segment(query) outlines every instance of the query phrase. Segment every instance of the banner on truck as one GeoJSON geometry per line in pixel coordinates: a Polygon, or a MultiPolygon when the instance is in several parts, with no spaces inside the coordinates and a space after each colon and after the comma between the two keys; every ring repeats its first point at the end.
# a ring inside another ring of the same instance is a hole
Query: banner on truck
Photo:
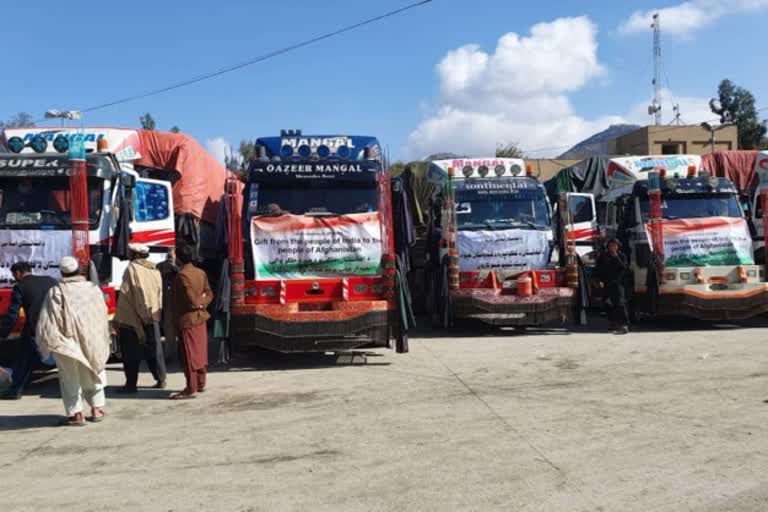
{"type": "Polygon", "coordinates": [[[32,266],[34,275],[46,275],[60,279],[59,264],[62,257],[72,254],[72,232],[68,230],[0,230],[0,284],[9,284],[14,281],[9,268],[15,263],[21,261],[26,261],[32,266]]]}
{"type": "MultiPolygon", "coordinates": [[[[711,217],[709,218],[700,218],[664,220],[662,226],[664,239],[665,267],[737,265],[754,265],[752,242],[747,223],[743,218],[711,217]]],[[[650,236],[650,225],[646,225],[646,229],[650,236]]]]}
{"type": "Polygon", "coordinates": [[[253,218],[251,228],[251,241],[256,279],[281,279],[337,277],[357,275],[377,275],[381,273],[382,244],[381,237],[381,221],[379,213],[362,213],[328,217],[314,217],[298,215],[262,216],[253,218]]]}
{"type": "Polygon", "coordinates": [[[535,230],[511,229],[507,230],[487,230],[471,231],[463,230],[458,232],[459,267],[460,271],[497,270],[515,271],[538,270],[546,267],[549,260],[549,243],[547,239],[547,232],[535,230]]]}

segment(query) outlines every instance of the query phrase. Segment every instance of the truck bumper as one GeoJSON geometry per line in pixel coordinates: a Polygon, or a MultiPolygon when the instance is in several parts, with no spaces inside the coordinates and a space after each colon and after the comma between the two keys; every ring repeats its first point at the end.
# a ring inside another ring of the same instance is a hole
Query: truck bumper
{"type": "MultiPolygon", "coordinates": [[[[692,285],[660,290],[655,316],[684,316],[706,321],[744,320],[768,312],[768,284],[762,284],[729,285],[729,289],[714,291],[709,289],[708,285],[692,285]]],[[[650,312],[650,296],[644,291],[635,293],[633,304],[636,309],[643,312],[650,312]]]]}
{"type": "Polygon", "coordinates": [[[389,347],[389,334],[393,310],[390,310],[386,301],[363,301],[346,303],[331,311],[298,311],[298,304],[278,305],[254,305],[232,306],[231,311],[231,330],[230,335],[234,349],[241,348],[256,347],[285,353],[342,351],[366,347],[389,347]]]}
{"type": "Polygon", "coordinates": [[[479,320],[487,324],[498,326],[536,326],[552,323],[563,323],[572,321],[574,317],[577,297],[575,289],[560,287],[555,288],[541,288],[531,297],[522,297],[514,295],[502,295],[499,290],[475,289],[466,289],[454,290],[450,291],[453,304],[453,313],[455,318],[479,320]]]}

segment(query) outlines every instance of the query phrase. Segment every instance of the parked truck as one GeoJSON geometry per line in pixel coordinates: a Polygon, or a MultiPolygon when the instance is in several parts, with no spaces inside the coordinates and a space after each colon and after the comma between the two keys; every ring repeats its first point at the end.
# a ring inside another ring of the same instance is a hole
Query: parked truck
{"type": "Polygon", "coordinates": [[[581,194],[565,194],[553,209],[541,184],[522,160],[505,158],[433,160],[430,165],[429,178],[436,186],[431,207],[431,225],[427,243],[429,291],[434,323],[446,327],[458,319],[470,319],[501,326],[532,326],[573,321],[581,303],[578,292],[579,285],[575,241],[594,221],[594,205],[592,196],[581,194]]]}
{"type": "Polygon", "coordinates": [[[231,338],[234,348],[258,347],[281,352],[338,352],[363,347],[388,347],[398,324],[397,316],[399,300],[389,175],[385,168],[379,141],[371,136],[327,135],[310,136],[291,130],[276,136],[256,139],[254,158],[245,177],[242,211],[233,206],[232,232],[236,236],[230,240],[230,261],[232,268],[231,338]]]}
{"type": "Polygon", "coordinates": [[[763,267],[755,265],[752,240],[737,190],[728,178],[715,176],[702,167],[700,155],[664,155],[657,156],[612,158],[607,169],[607,189],[596,199],[606,205],[602,238],[615,237],[621,241],[631,267],[633,284],[630,303],[634,313],[639,316],[685,316],[712,321],[750,318],[768,310],[768,285],[763,267]]]}
{"type": "MultiPolygon", "coordinates": [[[[0,138],[0,316],[7,310],[13,284],[9,269],[15,261],[29,261],[35,273],[59,277],[58,264],[62,256],[75,254],[84,267],[92,263],[110,313],[115,312],[116,298],[127,263],[127,243],[139,242],[150,246],[150,259],[158,263],[177,242],[192,244],[203,258],[216,256],[213,233],[228,172],[188,136],[152,131],[110,128],[54,129],[42,128],[5,129],[0,138]]],[[[13,332],[19,333],[21,322],[13,332]]]]}

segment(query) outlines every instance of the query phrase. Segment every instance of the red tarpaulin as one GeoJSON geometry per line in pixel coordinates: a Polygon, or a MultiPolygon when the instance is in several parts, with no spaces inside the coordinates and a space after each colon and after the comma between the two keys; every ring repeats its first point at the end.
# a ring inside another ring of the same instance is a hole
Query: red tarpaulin
{"type": "Polygon", "coordinates": [[[141,146],[141,158],[134,164],[144,167],[169,171],[176,171],[181,177],[173,185],[174,212],[179,213],[189,213],[212,225],[217,222],[219,203],[225,188],[225,184],[229,171],[206,151],[193,139],[187,135],[145,130],[138,130],[141,146]]]}
{"type": "Polygon", "coordinates": [[[756,188],[758,184],[758,179],[755,169],[755,160],[759,152],[755,150],[729,150],[727,151],[718,151],[714,153],[703,155],[702,160],[702,167],[710,171],[713,175],[730,179],[734,185],[741,193],[745,193],[756,188]]]}

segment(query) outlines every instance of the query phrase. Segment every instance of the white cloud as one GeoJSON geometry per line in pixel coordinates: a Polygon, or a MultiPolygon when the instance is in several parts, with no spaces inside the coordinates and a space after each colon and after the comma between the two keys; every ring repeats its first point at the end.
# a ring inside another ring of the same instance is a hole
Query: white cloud
{"type": "Polygon", "coordinates": [[[721,17],[740,12],[757,10],[768,7],[768,0],[690,0],[674,6],[648,11],[636,11],[620,25],[619,32],[626,34],[649,32],[653,14],[659,13],[663,33],[680,36],[684,36],[713,23],[721,17]]]}
{"type": "Polygon", "coordinates": [[[218,137],[206,140],[206,148],[220,163],[225,164],[225,157],[230,154],[231,150],[231,145],[222,137],[218,137]]]}
{"type": "MultiPolygon", "coordinates": [[[[586,120],[575,113],[567,94],[582,88],[592,80],[600,78],[605,72],[597,57],[596,27],[587,17],[557,19],[552,22],[534,25],[528,37],[509,32],[500,38],[494,53],[486,53],[478,45],[467,45],[449,52],[437,66],[441,94],[439,107],[410,134],[405,151],[408,157],[419,158],[431,153],[446,151],[476,155],[493,153],[497,143],[518,142],[523,148],[534,149],[573,144],[610,124],[624,121],[620,116],[609,116],[594,120],[586,120]]],[[[556,154],[559,150],[553,149],[546,154],[556,154]]]]}

